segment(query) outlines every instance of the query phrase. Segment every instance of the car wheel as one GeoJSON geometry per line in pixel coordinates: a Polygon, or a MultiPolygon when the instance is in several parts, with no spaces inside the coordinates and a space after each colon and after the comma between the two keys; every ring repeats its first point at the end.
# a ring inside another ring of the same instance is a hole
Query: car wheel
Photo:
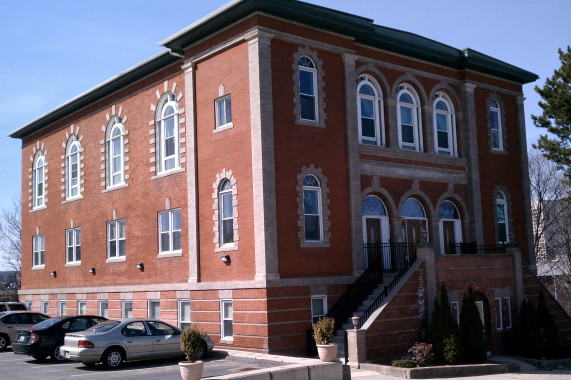
{"type": "Polygon", "coordinates": [[[124,355],[123,351],[119,348],[111,348],[104,352],[102,359],[102,364],[106,367],[112,369],[119,368],[123,363],[124,359],[124,355]]]}
{"type": "Polygon", "coordinates": [[[10,342],[9,339],[9,337],[3,334],[0,334],[0,351],[5,351],[8,346],[10,342]]]}
{"type": "Polygon", "coordinates": [[[63,356],[63,352],[61,350],[62,344],[56,344],[52,349],[51,355],[50,356],[52,360],[57,361],[62,361],[66,360],[65,356],[63,356]]]}
{"type": "Polygon", "coordinates": [[[44,354],[39,354],[35,355],[32,355],[32,356],[35,360],[42,361],[46,359],[48,355],[44,354]]]}

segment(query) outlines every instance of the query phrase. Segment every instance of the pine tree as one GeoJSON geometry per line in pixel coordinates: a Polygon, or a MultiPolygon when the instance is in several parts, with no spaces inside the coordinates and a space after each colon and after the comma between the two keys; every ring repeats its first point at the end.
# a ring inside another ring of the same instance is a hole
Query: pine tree
{"type": "Polygon", "coordinates": [[[537,310],[538,325],[539,325],[541,341],[541,357],[552,358],[556,357],[558,353],[558,329],[556,324],[546,305],[544,296],[541,292],[539,295],[539,300],[537,310]]]}
{"type": "Polygon", "coordinates": [[[554,137],[552,138],[547,135],[542,135],[538,141],[537,146],[545,155],[550,160],[556,163],[560,168],[564,169],[568,178],[571,179],[571,47],[568,46],[566,52],[559,48],[559,56],[561,63],[561,67],[557,70],[555,70],[553,76],[547,79],[543,88],[535,87],[535,91],[540,95],[543,100],[539,102],[539,106],[543,109],[542,115],[538,116],[532,115],[534,125],[539,128],[546,128],[554,137]]]}
{"type": "Polygon", "coordinates": [[[435,361],[439,363],[452,363],[457,362],[460,358],[460,349],[458,335],[458,328],[454,319],[451,313],[450,305],[445,285],[443,284],[441,288],[440,297],[440,302],[437,298],[434,303],[434,311],[430,326],[430,341],[433,346],[433,351],[435,355],[435,361]]]}
{"type": "Polygon", "coordinates": [[[478,363],[485,362],[487,358],[486,341],[484,327],[477,307],[475,301],[475,297],[472,288],[468,287],[468,295],[464,294],[462,301],[462,304],[460,318],[460,339],[463,350],[463,361],[471,363],[478,363]]]}
{"type": "Polygon", "coordinates": [[[541,342],[540,331],[536,309],[532,302],[524,299],[521,305],[515,327],[515,333],[516,337],[515,342],[515,352],[523,357],[538,358],[541,356],[540,352],[541,342]]]}

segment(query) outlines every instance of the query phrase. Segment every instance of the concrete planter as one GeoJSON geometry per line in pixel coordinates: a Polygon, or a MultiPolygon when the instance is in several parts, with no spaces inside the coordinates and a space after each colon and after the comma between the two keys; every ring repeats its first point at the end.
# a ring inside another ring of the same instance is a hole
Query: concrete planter
{"type": "Polygon", "coordinates": [[[337,354],[337,350],[338,350],[337,344],[331,343],[329,344],[322,345],[318,344],[316,345],[317,347],[318,355],[321,361],[324,362],[330,362],[335,360],[337,354]]]}
{"type": "Polygon", "coordinates": [[[202,377],[203,369],[203,361],[198,361],[193,363],[186,361],[182,361],[184,362],[179,362],[179,366],[181,374],[182,380],[198,380],[202,377]]]}

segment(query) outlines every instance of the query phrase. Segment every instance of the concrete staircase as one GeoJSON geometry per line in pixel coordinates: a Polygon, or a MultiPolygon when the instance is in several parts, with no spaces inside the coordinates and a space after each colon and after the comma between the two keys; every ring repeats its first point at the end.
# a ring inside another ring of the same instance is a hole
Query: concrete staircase
{"type": "MultiPolygon", "coordinates": [[[[395,275],[391,273],[383,273],[383,283],[379,284],[369,295],[357,309],[353,312],[352,316],[356,316],[361,317],[369,307],[379,296],[384,290],[385,286],[391,283],[395,275]]],[[[353,324],[351,318],[348,318],[345,322],[339,329],[336,334],[333,338],[333,343],[336,343],[338,345],[338,349],[337,358],[344,361],[345,352],[344,339],[345,331],[348,330],[353,329],[353,324]]]]}

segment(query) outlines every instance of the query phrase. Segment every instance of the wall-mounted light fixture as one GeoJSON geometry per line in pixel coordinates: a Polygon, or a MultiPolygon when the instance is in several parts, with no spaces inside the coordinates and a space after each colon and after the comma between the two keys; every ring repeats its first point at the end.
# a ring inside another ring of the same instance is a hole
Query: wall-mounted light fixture
{"type": "Polygon", "coordinates": [[[144,265],[141,261],[141,263],[137,263],[136,266],[136,268],[142,271],[144,270],[144,265]]]}
{"type": "Polygon", "coordinates": [[[50,274],[51,276],[56,277],[57,274],[56,271],[51,271],[50,274]]]}
{"type": "Polygon", "coordinates": [[[220,256],[221,261],[224,262],[230,262],[230,256],[228,255],[222,255],[224,256],[220,256]]]}
{"type": "Polygon", "coordinates": [[[88,272],[94,275],[95,275],[95,269],[96,268],[92,267],[88,269],[88,272]]]}

